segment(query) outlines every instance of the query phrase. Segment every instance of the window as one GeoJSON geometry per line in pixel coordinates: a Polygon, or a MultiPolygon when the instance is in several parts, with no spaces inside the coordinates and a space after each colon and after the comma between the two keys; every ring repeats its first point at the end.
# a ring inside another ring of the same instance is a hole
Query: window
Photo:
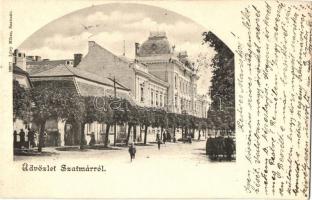
{"type": "Polygon", "coordinates": [[[175,89],[177,89],[177,77],[175,75],[175,84],[174,82],[175,85],[175,89]]]}
{"type": "Polygon", "coordinates": [[[154,101],[154,94],[152,89],[151,94],[151,104],[153,107],[154,101]]]}
{"type": "Polygon", "coordinates": [[[160,93],[160,105],[162,108],[163,104],[162,93],[161,95],[160,93]]]}
{"type": "Polygon", "coordinates": [[[188,110],[188,101],[186,99],[185,104],[185,110],[188,110]]]}
{"type": "Polygon", "coordinates": [[[181,99],[181,111],[183,111],[183,99],[181,99]]]}
{"type": "Polygon", "coordinates": [[[178,108],[178,98],[179,97],[175,96],[175,108],[178,108]]]}
{"type": "Polygon", "coordinates": [[[144,103],[144,89],[142,84],[141,83],[140,89],[141,99],[140,97],[142,103],[143,101],[144,103]]]}
{"type": "Polygon", "coordinates": [[[158,106],[158,93],[156,91],[156,106],[158,106]]]}
{"type": "Polygon", "coordinates": [[[182,92],[182,80],[180,80],[180,92],[182,92]]]}
{"type": "Polygon", "coordinates": [[[186,94],[189,94],[189,85],[190,84],[186,83],[186,94]]]}

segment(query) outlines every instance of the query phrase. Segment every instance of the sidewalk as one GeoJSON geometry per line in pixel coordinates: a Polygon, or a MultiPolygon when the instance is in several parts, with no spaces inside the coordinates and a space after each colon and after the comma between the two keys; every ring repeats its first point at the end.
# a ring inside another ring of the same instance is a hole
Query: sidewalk
{"type": "MultiPolygon", "coordinates": [[[[109,146],[105,148],[102,144],[97,144],[93,146],[85,145],[84,144],[84,149],[80,149],[79,145],[70,146],[48,147],[43,147],[42,149],[42,153],[38,152],[38,147],[36,147],[28,149],[14,149],[14,155],[17,156],[50,156],[59,154],[78,153],[94,152],[98,151],[99,152],[114,152],[118,151],[119,152],[128,151],[128,146],[124,144],[116,144],[116,146],[110,145],[109,146]]],[[[193,143],[184,143],[180,141],[174,142],[176,143],[170,142],[162,143],[160,148],[164,148],[172,146],[189,145],[200,142],[202,142],[205,140],[195,140],[191,142],[193,143]]],[[[155,142],[151,142],[144,145],[143,143],[139,143],[135,144],[135,146],[140,152],[140,150],[151,149],[157,149],[157,143],[155,142]]]]}

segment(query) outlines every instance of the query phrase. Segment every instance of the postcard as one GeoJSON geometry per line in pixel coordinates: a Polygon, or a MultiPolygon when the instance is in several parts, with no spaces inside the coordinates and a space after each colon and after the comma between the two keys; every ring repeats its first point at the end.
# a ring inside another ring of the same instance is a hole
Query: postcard
{"type": "Polygon", "coordinates": [[[3,0],[1,4],[1,35],[0,152],[0,198],[97,198],[118,199],[131,198],[156,199],[310,199],[311,100],[312,4],[308,1],[138,1],[75,0],[68,1],[53,0],[3,0]]]}

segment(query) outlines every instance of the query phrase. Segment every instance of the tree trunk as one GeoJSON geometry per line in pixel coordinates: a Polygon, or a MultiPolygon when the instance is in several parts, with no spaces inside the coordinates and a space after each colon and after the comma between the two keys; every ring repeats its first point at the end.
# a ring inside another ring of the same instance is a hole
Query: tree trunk
{"type": "Polygon", "coordinates": [[[42,149],[44,141],[44,137],[45,125],[45,121],[44,121],[40,123],[39,139],[38,150],[38,152],[42,152],[42,149]]]}
{"type": "Polygon", "coordinates": [[[116,128],[117,130],[117,125],[118,124],[114,123],[114,141],[113,145],[116,146],[116,142],[117,132],[116,128]]]}
{"type": "Polygon", "coordinates": [[[140,137],[140,142],[142,142],[142,126],[140,124],[140,132],[139,139],[140,137]]]}
{"type": "Polygon", "coordinates": [[[108,142],[109,134],[110,126],[111,126],[108,122],[106,125],[106,132],[105,136],[104,147],[108,147],[108,142]]]}
{"type": "Polygon", "coordinates": [[[126,145],[130,144],[129,143],[130,134],[132,126],[131,124],[128,124],[128,132],[126,140],[126,145]]]}
{"type": "Polygon", "coordinates": [[[174,139],[176,137],[176,133],[175,130],[176,132],[176,127],[174,125],[173,130],[173,135],[174,139]]]}
{"type": "Polygon", "coordinates": [[[135,124],[133,127],[133,138],[134,136],[133,140],[135,143],[137,136],[137,127],[135,124]]]}
{"type": "Polygon", "coordinates": [[[189,128],[185,127],[185,135],[186,139],[188,135],[188,129],[189,128]]]}
{"type": "Polygon", "coordinates": [[[147,141],[147,135],[148,127],[149,126],[145,125],[144,136],[144,145],[146,145],[147,141]]]}
{"type": "Polygon", "coordinates": [[[80,133],[80,149],[84,149],[85,137],[84,131],[85,125],[85,123],[81,122],[78,123],[78,124],[80,128],[79,127],[80,131],[79,129],[80,133]]]}
{"type": "Polygon", "coordinates": [[[161,132],[160,133],[161,137],[160,135],[161,140],[163,140],[163,136],[162,138],[163,134],[163,127],[161,125],[161,132]]]}

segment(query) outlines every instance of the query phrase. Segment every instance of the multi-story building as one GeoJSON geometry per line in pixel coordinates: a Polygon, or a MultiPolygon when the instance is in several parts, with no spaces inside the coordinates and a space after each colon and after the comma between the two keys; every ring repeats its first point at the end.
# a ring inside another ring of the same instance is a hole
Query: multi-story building
{"type": "MultiPolygon", "coordinates": [[[[168,40],[165,32],[151,32],[147,40],[141,44],[136,43],[135,48],[135,59],[146,66],[149,73],[155,76],[168,84],[167,108],[169,112],[184,113],[201,117],[205,117],[207,112],[207,105],[200,107],[206,110],[196,111],[195,105],[199,105],[199,102],[196,102],[197,92],[197,86],[196,82],[199,78],[195,71],[193,62],[189,59],[186,51],[178,52],[175,51],[175,46],[171,46],[168,40]]],[[[201,98],[200,102],[206,103],[201,98]]]]}

